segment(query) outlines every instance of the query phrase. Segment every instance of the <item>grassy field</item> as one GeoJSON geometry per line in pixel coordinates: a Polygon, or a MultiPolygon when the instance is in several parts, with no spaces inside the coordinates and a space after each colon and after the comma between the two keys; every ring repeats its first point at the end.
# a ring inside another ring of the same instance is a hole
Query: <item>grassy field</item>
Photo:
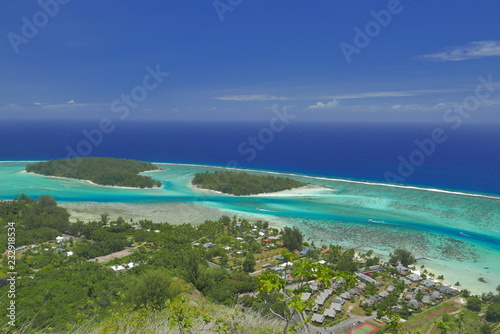
{"type": "MultiPolygon", "coordinates": [[[[427,334],[438,334],[442,332],[436,327],[435,323],[443,318],[446,313],[454,319],[458,318],[460,313],[464,311],[464,329],[463,333],[468,333],[473,334],[480,333],[481,326],[485,323],[484,319],[479,318],[477,313],[467,310],[463,304],[459,302],[456,302],[460,300],[456,298],[429,309],[416,316],[409,321],[405,323],[405,328],[410,330],[411,332],[415,332],[419,330],[427,334]]],[[[500,324],[495,324],[493,334],[500,334],[500,324]]],[[[457,324],[450,333],[458,330],[457,324]]]]}

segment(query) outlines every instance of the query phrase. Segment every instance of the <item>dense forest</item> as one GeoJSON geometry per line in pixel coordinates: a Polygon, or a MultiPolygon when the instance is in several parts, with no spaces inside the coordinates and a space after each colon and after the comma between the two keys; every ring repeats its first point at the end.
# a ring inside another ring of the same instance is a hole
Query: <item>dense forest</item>
{"type": "Polygon", "coordinates": [[[159,187],[163,184],[159,181],[154,180],[149,177],[138,175],[141,172],[160,169],[158,167],[148,162],[125,159],[89,157],[78,157],[80,158],[52,160],[31,164],[26,167],[26,171],[49,176],[67,177],[76,179],[89,180],[100,185],[129,187],[146,188],[159,187]]]}
{"type": "MultiPolygon", "coordinates": [[[[0,201],[0,235],[6,236],[8,227],[15,226],[16,262],[15,266],[17,273],[15,299],[18,311],[16,323],[28,332],[38,329],[48,328],[61,332],[86,321],[92,321],[98,327],[106,323],[110,314],[128,314],[133,311],[150,312],[163,310],[168,300],[178,303],[182,308],[182,294],[189,293],[205,300],[199,302],[206,306],[219,304],[231,306],[237,302],[237,294],[257,289],[257,280],[243,271],[232,272],[221,268],[210,267],[206,261],[218,255],[218,250],[192,245],[195,241],[223,234],[229,217],[216,221],[208,221],[198,226],[187,224],[178,225],[158,224],[145,220],[132,224],[121,218],[110,221],[104,213],[100,221],[82,222],[69,222],[69,213],[48,195],[35,199],[22,195],[11,201],[0,201]],[[105,264],[97,263],[92,258],[125,249],[134,250],[129,256],[105,264]],[[111,263],[116,265],[134,262],[136,267],[121,272],[113,272],[110,268],[111,263]],[[69,238],[61,243],[55,243],[56,236],[65,235],[69,238]],[[74,253],[70,257],[68,251],[74,253]]],[[[0,295],[4,296],[8,289],[7,256],[3,257],[3,265],[0,269],[0,295]]],[[[6,326],[5,307],[0,308],[1,325],[6,326]]],[[[0,249],[7,249],[7,238],[0,239],[0,249]]],[[[216,312],[230,312],[230,310],[215,307],[216,312]]]]}
{"type": "Polygon", "coordinates": [[[307,184],[290,178],[270,176],[265,176],[250,174],[244,172],[224,171],[217,171],[215,172],[196,173],[192,181],[193,185],[203,188],[218,191],[229,194],[236,195],[249,195],[276,192],[301,187],[307,184]]]}

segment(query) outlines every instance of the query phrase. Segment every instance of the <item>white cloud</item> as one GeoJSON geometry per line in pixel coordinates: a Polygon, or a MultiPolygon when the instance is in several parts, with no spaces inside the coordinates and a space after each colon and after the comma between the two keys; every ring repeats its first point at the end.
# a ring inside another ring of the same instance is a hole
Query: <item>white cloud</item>
{"type": "Polygon", "coordinates": [[[109,104],[105,103],[75,103],[75,100],[71,100],[66,103],[56,104],[44,104],[40,107],[46,110],[75,110],[83,108],[105,108],[109,107],[109,104]]]}
{"type": "Polygon", "coordinates": [[[317,102],[317,103],[306,108],[307,109],[331,109],[335,108],[339,105],[339,101],[337,100],[332,100],[332,101],[325,103],[321,102],[317,102]]]}
{"type": "Polygon", "coordinates": [[[260,94],[253,94],[249,95],[227,95],[219,97],[214,98],[216,99],[226,101],[265,101],[286,100],[291,100],[294,98],[284,97],[280,97],[272,95],[260,94]]]}
{"type": "Polygon", "coordinates": [[[43,103],[39,102],[35,102],[32,104],[39,106],[43,105],[43,103]]]}
{"type": "Polygon", "coordinates": [[[421,95],[425,95],[443,93],[451,93],[464,92],[471,91],[471,89],[461,89],[439,89],[417,90],[395,91],[385,91],[365,92],[345,94],[332,96],[324,96],[321,98],[328,99],[334,99],[343,100],[356,99],[379,98],[404,97],[409,97],[421,95]]]}
{"type": "Polygon", "coordinates": [[[6,105],[1,105],[0,107],[0,111],[18,111],[22,109],[18,104],[15,103],[11,103],[6,105]]]}
{"type": "Polygon", "coordinates": [[[500,41],[476,41],[463,46],[459,46],[451,48],[445,51],[429,54],[418,56],[419,59],[434,61],[460,61],[473,59],[477,59],[487,57],[500,56],[500,41]]]}

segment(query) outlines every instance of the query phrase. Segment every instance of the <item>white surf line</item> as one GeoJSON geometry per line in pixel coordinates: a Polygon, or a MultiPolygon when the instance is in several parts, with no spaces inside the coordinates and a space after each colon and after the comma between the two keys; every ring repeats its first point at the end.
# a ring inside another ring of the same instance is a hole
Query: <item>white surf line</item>
{"type": "Polygon", "coordinates": [[[321,180],[361,184],[373,186],[381,186],[395,188],[410,189],[422,191],[426,191],[450,194],[464,196],[476,197],[492,199],[496,200],[500,200],[500,197],[461,192],[457,191],[451,191],[433,188],[426,188],[414,186],[398,185],[394,184],[390,184],[375,182],[359,181],[343,179],[332,178],[311,176],[291,173],[279,172],[267,171],[251,169],[206,165],[189,164],[171,163],[151,162],[154,164],[160,164],[184,166],[199,167],[205,167],[223,169],[229,170],[246,171],[280,175],[287,175],[291,176],[321,180]]]}
{"type": "Polygon", "coordinates": [[[48,160],[27,160],[11,161],[2,161],[4,160],[0,161],[0,165],[2,163],[20,163],[35,162],[39,162],[46,161],[48,160]]]}

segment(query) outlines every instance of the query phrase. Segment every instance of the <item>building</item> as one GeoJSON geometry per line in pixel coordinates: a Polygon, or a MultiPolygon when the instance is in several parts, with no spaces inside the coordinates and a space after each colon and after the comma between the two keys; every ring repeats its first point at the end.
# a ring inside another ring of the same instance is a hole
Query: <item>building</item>
{"type": "Polygon", "coordinates": [[[330,305],[330,309],[335,310],[337,312],[341,312],[342,310],[343,305],[335,302],[334,302],[330,305]]]}
{"type": "Polygon", "coordinates": [[[313,251],[316,249],[309,247],[307,247],[303,249],[299,254],[305,256],[309,251],[313,251]]]}
{"type": "Polygon", "coordinates": [[[323,313],[323,314],[325,317],[334,318],[336,317],[336,311],[334,309],[328,308],[330,309],[326,309],[323,313]]]}
{"type": "Polygon", "coordinates": [[[431,288],[435,286],[435,282],[434,281],[429,279],[426,279],[422,281],[421,280],[420,284],[428,288],[431,288]]]}
{"type": "Polygon", "coordinates": [[[376,280],[362,273],[356,273],[356,276],[362,281],[369,284],[372,283],[376,285],[377,286],[381,286],[382,284],[376,280]]]}
{"type": "Polygon", "coordinates": [[[71,237],[66,235],[61,235],[63,236],[57,236],[56,239],[56,243],[60,243],[65,242],[71,239],[71,237]]]}
{"type": "Polygon", "coordinates": [[[408,279],[413,282],[417,282],[422,280],[422,277],[419,275],[415,273],[413,273],[409,275],[408,274],[407,279],[408,279]]]}
{"type": "Polygon", "coordinates": [[[301,295],[301,299],[302,301],[306,301],[309,300],[310,296],[311,298],[311,293],[302,293],[301,295]]]}
{"type": "Polygon", "coordinates": [[[420,306],[419,302],[415,299],[412,299],[407,302],[407,304],[408,306],[414,308],[419,308],[420,306]]]}
{"type": "Polygon", "coordinates": [[[314,322],[321,324],[323,324],[323,323],[325,319],[325,315],[316,313],[315,312],[311,318],[311,321],[314,322]]]}

